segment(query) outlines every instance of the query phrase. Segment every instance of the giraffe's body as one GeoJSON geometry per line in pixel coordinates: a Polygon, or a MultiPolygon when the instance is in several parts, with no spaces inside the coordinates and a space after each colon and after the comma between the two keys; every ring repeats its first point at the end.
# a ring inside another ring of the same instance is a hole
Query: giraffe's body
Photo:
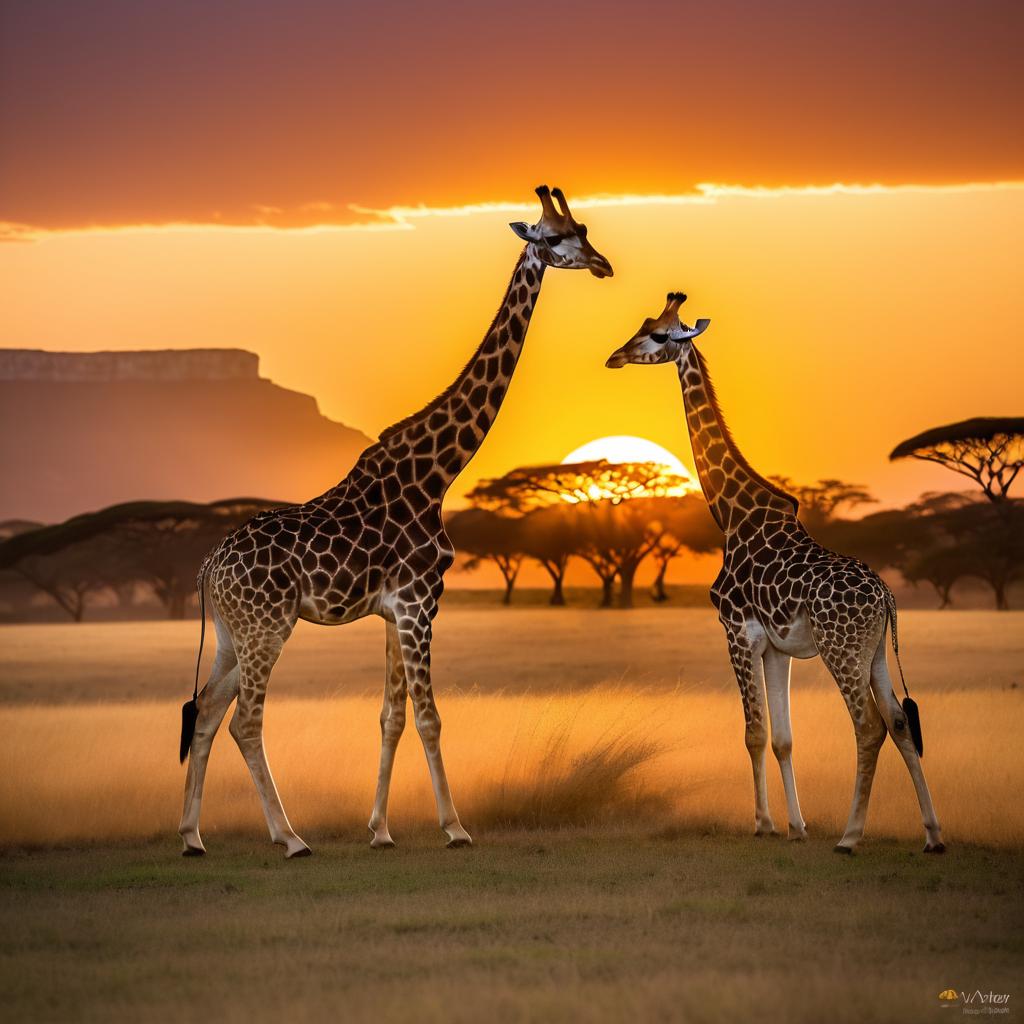
{"type": "Polygon", "coordinates": [[[855,728],[858,754],[857,780],[849,822],[837,850],[850,853],[862,835],[877,756],[888,731],[901,751],[916,787],[930,851],[942,851],[941,834],[906,717],[895,696],[886,663],[887,625],[892,627],[895,647],[896,607],[886,584],[862,562],[832,552],[815,542],[797,519],[797,501],[759,475],[743,457],[725,424],[701,354],[690,340],[706,328],[707,320],[692,329],[680,323],[677,309],[686,296],[674,292],[660,318],[646,322],[640,332],[609,359],[608,364],[676,362],[682,388],[687,424],[699,480],[713,516],[725,535],[723,567],[710,592],[724,629],[744,708],[747,746],[754,769],[756,834],[774,832],[768,805],[765,765],[769,731],[786,790],[790,838],[806,837],[793,770],[789,698],[791,658],[821,657],[844,697],[855,728]]]}
{"type": "Polygon", "coordinates": [[[612,273],[607,261],[586,242],[586,229],[573,221],[561,193],[554,191],[564,211],[559,214],[542,186],[543,217],[537,226],[512,225],[528,243],[518,260],[504,300],[480,347],[454,383],[421,411],[383,432],[340,484],[310,502],[260,514],[225,538],[206,560],[200,573],[200,589],[210,606],[218,638],[218,652],[209,681],[198,699],[198,718],[192,739],[181,831],[186,854],[203,852],[198,826],[204,776],[212,740],[231,701],[238,697],[230,728],[246,760],[262,800],[272,840],[286,847],[289,857],[309,852],[285,815],[263,751],[262,712],[271,671],[297,620],[337,626],[374,613],[387,622],[387,670],[381,722],[382,746],[376,801],[370,823],[375,847],[393,846],[387,824],[387,801],[395,750],[404,727],[407,697],[411,695],[417,728],[425,749],[442,826],[452,846],[470,843],[452,802],[440,752],[440,721],[433,698],[430,674],[431,626],[454,552],[442,526],[441,503],[447,489],[478,449],[494,420],[512,378],[547,266],[586,267],[601,278],[612,273]]]}

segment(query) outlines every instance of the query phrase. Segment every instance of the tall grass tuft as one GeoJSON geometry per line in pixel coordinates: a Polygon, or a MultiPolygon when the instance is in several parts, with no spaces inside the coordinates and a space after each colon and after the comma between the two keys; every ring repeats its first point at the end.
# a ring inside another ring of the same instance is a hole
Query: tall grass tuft
{"type": "Polygon", "coordinates": [[[575,753],[571,752],[572,724],[560,725],[552,734],[538,760],[516,753],[517,764],[510,758],[505,774],[500,781],[478,794],[469,809],[471,820],[486,828],[550,828],[552,824],[578,826],[606,824],[632,817],[651,815],[668,806],[665,794],[653,788],[640,770],[654,760],[660,752],[660,745],[652,741],[634,738],[626,730],[599,737],[589,746],[575,753]]]}

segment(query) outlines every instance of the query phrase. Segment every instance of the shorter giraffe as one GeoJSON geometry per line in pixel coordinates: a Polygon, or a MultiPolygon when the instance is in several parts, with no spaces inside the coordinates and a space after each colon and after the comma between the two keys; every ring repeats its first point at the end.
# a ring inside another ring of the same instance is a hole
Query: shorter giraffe
{"type": "Polygon", "coordinates": [[[806,838],[793,769],[789,696],[791,658],[821,657],[840,688],[855,727],[857,749],[857,775],[850,817],[835,852],[852,853],[864,832],[868,801],[880,748],[888,731],[903,757],[916,789],[926,833],[925,853],[942,853],[944,846],[920,760],[920,734],[910,700],[901,708],[893,690],[886,662],[886,631],[891,627],[893,648],[897,653],[896,606],[888,586],[862,562],[835,553],[814,542],[797,518],[797,500],[758,474],[744,458],[727,428],[702,355],[692,342],[711,322],[702,319],[692,328],[681,322],[677,312],[687,296],[672,292],[659,318],[645,320],[638,333],[608,358],[607,367],[675,362],[681,382],[687,423],[699,480],[713,517],[725,535],[723,567],[710,592],[726,633],[730,657],[740,687],[755,785],[756,835],[775,832],[768,806],[765,764],[767,742],[766,695],[773,750],[779,763],[788,806],[790,839],[806,838]]]}

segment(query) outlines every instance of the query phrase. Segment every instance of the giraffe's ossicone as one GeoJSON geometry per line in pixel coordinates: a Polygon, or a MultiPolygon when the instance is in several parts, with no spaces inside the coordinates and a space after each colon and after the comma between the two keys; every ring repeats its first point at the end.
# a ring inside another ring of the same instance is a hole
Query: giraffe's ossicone
{"type": "Polygon", "coordinates": [[[387,800],[396,747],[405,723],[407,697],[411,696],[416,725],[425,749],[441,825],[453,847],[472,842],[456,814],[440,753],[440,722],[432,691],[430,665],[431,627],[454,552],[442,526],[441,505],[447,489],[477,451],[499,411],[521,352],[546,268],[585,269],[600,278],[612,275],[610,263],[589,243],[586,227],[574,220],[561,190],[539,187],[542,214],[536,224],[514,223],[512,229],[526,244],[517,261],[501,307],[466,367],[446,390],[417,413],[384,430],[340,484],[307,503],[262,513],[226,537],[204,562],[199,577],[200,597],[210,609],[219,644],[209,681],[197,697],[194,734],[189,737],[186,719],[181,753],[190,752],[180,832],[187,856],[204,853],[198,825],[204,777],[212,741],[230,703],[238,698],[230,729],[247,763],[260,796],[273,841],[286,847],[288,857],[310,852],[288,821],[266,760],[262,736],[263,707],[271,671],[297,620],[336,626],[374,613],[387,621],[386,680],[381,720],[382,742],[376,798],[370,822],[373,847],[393,846],[387,823],[387,800]]]}
{"type": "Polygon", "coordinates": [[[703,319],[691,328],[678,319],[684,293],[671,293],[659,317],[645,320],[636,334],[608,358],[607,365],[675,363],[682,387],[686,421],[700,484],[713,518],[724,533],[723,566],[710,592],[723,625],[744,708],[747,746],[754,770],[756,834],[774,833],[768,802],[765,765],[770,715],[771,743],[779,763],[787,799],[790,839],[806,837],[793,770],[789,696],[791,659],[820,656],[840,688],[854,724],[858,751],[857,774],[852,810],[837,852],[851,853],[862,836],[878,752],[888,732],[905,760],[916,789],[926,833],[926,852],[940,852],[945,849],[920,761],[919,738],[913,735],[915,707],[909,699],[902,708],[893,690],[886,659],[887,628],[896,650],[896,605],[888,586],[862,562],[833,552],[816,543],[799,521],[797,500],[756,472],[741,453],[726,425],[702,355],[693,342],[711,323],[703,319]]]}

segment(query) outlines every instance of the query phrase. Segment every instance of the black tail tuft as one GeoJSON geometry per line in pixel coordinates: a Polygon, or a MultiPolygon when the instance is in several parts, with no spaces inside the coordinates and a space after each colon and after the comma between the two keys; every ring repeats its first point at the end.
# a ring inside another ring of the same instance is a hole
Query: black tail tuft
{"type": "Polygon", "coordinates": [[[906,718],[909,731],[919,757],[923,756],[923,739],[919,709],[917,703],[907,695],[902,703],[902,708],[906,718]]]}
{"type": "Polygon", "coordinates": [[[189,753],[195,731],[199,709],[196,697],[194,697],[182,705],[182,724],[180,744],[180,762],[184,763],[189,753]]]}
{"type": "Polygon", "coordinates": [[[211,556],[208,556],[201,566],[197,581],[200,622],[200,638],[196,669],[193,697],[182,706],[182,726],[180,744],[180,763],[183,763],[188,755],[194,737],[199,710],[198,705],[198,682],[205,636],[206,621],[205,604],[205,577],[211,556]]]}

